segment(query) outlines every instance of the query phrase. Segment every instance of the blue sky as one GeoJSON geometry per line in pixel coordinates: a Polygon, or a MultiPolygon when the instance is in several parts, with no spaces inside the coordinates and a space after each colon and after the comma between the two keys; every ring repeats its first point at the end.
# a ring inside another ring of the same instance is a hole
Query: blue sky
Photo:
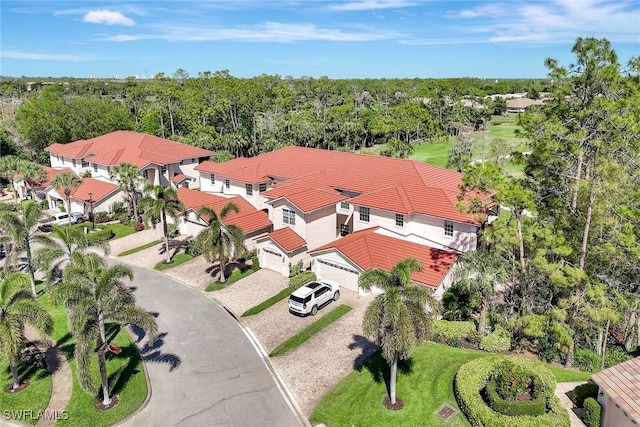
{"type": "Polygon", "coordinates": [[[162,71],[170,77],[179,67],[195,77],[199,72],[225,70],[238,77],[250,77],[262,74],[340,78],[432,78],[455,77],[508,78],[545,78],[544,59],[551,56],[567,66],[573,59],[571,48],[577,37],[605,37],[611,41],[623,64],[633,55],[640,55],[640,0],[539,0],[535,1],[377,0],[296,0],[105,1],[1,0],[0,76],[87,77],[128,76],[150,77],[162,71]]]}

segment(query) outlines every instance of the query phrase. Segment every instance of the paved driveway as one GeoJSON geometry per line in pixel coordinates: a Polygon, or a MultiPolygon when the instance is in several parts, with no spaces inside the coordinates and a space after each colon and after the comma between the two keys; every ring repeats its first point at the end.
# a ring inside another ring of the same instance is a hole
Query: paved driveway
{"type": "Polygon", "coordinates": [[[142,351],[151,385],[152,397],[145,409],[123,424],[129,426],[295,426],[304,425],[304,421],[296,417],[289,402],[284,398],[266,363],[256,351],[238,323],[221,308],[196,289],[183,285],[155,271],[133,267],[135,274],[135,294],[139,305],[150,311],[159,313],[157,319],[161,338],[152,347],[144,346],[142,351]]]}

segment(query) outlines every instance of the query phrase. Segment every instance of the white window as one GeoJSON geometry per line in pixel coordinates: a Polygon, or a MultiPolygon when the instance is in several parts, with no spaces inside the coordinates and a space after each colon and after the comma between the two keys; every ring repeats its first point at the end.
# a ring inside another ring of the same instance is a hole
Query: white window
{"type": "Polygon", "coordinates": [[[444,220],[444,235],[448,237],[453,237],[453,234],[454,226],[452,221],[444,220]]]}
{"type": "Polygon", "coordinates": [[[267,187],[267,184],[265,183],[260,183],[259,186],[259,191],[262,192],[266,191],[267,187]]]}
{"type": "Polygon", "coordinates": [[[370,220],[370,209],[367,207],[362,207],[362,205],[359,209],[359,217],[361,222],[367,222],[367,224],[370,220]]]}
{"type": "Polygon", "coordinates": [[[82,159],[81,164],[81,165],[83,168],[88,167],[90,166],[89,162],[85,161],[87,160],[82,159]]]}
{"type": "Polygon", "coordinates": [[[230,188],[230,181],[229,179],[225,179],[225,188],[228,189],[230,188]]]}
{"type": "Polygon", "coordinates": [[[95,163],[93,163],[93,170],[96,174],[98,171],[98,165],[95,163]]]}
{"type": "Polygon", "coordinates": [[[350,233],[350,229],[348,224],[340,224],[340,234],[341,236],[345,236],[349,234],[350,233]]]}
{"type": "Polygon", "coordinates": [[[148,179],[149,178],[148,169],[146,169],[142,171],[142,176],[146,179],[148,179]]]}
{"type": "Polygon", "coordinates": [[[76,167],[76,159],[72,159],[72,166],[75,167],[76,167]]]}
{"type": "Polygon", "coordinates": [[[283,209],[283,223],[286,224],[291,225],[295,225],[295,212],[291,210],[284,208],[283,209]]]}
{"type": "Polygon", "coordinates": [[[246,194],[246,195],[251,196],[252,196],[253,192],[253,185],[251,184],[245,184],[246,194]]]}
{"type": "Polygon", "coordinates": [[[341,209],[348,210],[350,209],[350,205],[349,202],[345,201],[342,201],[340,205],[341,209]]]}
{"type": "Polygon", "coordinates": [[[215,176],[216,175],[212,174],[210,176],[210,182],[211,184],[215,184],[215,176]]]}
{"type": "Polygon", "coordinates": [[[398,227],[403,227],[404,223],[404,215],[402,214],[395,214],[395,225],[398,227]]]}

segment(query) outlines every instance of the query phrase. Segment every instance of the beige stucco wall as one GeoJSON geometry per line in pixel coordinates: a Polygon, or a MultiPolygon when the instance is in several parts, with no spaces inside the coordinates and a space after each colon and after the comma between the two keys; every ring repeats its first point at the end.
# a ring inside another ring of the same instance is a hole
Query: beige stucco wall
{"type": "Polygon", "coordinates": [[[598,400],[602,407],[602,419],[601,427],[638,427],[640,424],[640,419],[635,423],[633,423],[630,417],[626,415],[622,409],[616,405],[615,401],[601,388],[600,389],[598,400]]]}

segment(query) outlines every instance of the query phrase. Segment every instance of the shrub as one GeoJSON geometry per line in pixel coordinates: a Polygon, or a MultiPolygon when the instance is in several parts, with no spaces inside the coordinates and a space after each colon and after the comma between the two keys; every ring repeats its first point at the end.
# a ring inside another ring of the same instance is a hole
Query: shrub
{"type": "Polygon", "coordinates": [[[200,245],[193,239],[192,239],[187,242],[185,249],[185,253],[186,253],[192,256],[198,256],[202,254],[202,249],[200,245]]]}
{"type": "Polygon", "coordinates": [[[175,237],[179,235],[179,230],[178,230],[176,225],[174,224],[167,224],[167,236],[170,237],[175,237]]]}
{"type": "Polygon", "coordinates": [[[144,223],[140,222],[136,222],[135,225],[135,230],[138,231],[142,231],[145,227],[144,228],[144,223]]]}
{"type": "Polygon", "coordinates": [[[525,415],[532,416],[537,416],[545,414],[547,400],[545,396],[541,396],[531,401],[521,401],[504,399],[497,391],[496,378],[490,380],[486,387],[486,394],[489,405],[495,411],[508,416],[521,416],[525,415]]]}
{"type": "Polygon", "coordinates": [[[475,324],[470,321],[458,321],[436,320],[432,322],[433,328],[433,341],[455,347],[460,347],[464,339],[467,339],[470,334],[476,330],[475,324]]]}
{"type": "Polygon", "coordinates": [[[533,378],[526,370],[521,367],[508,362],[505,362],[494,374],[496,390],[502,399],[511,400],[515,400],[520,395],[526,392],[529,392],[533,393],[533,378]]]}
{"type": "Polygon", "coordinates": [[[545,367],[536,361],[521,358],[506,356],[489,356],[473,360],[461,366],[456,375],[454,383],[454,390],[459,407],[466,416],[472,426],[477,427],[489,426],[494,427],[508,427],[512,426],[525,427],[570,427],[570,422],[568,413],[562,406],[559,400],[552,392],[555,388],[556,382],[554,375],[545,367]],[[540,391],[546,398],[547,413],[537,416],[526,415],[515,417],[501,414],[491,409],[480,394],[496,371],[506,360],[523,368],[536,377],[535,386],[540,387],[540,391]]]}
{"type": "Polygon", "coordinates": [[[587,349],[581,348],[577,348],[574,353],[574,365],[581,370],[587,372],[596,372],[600,370],[601,363],[601,359],[599,355],[593,351],[587,349]]]}
{"type": "Polygon", "coordinates": [[[296,276],[300,274],[302,272],[303,266],[303,260],[299,260],[296,264],[290,264],[289,269],[290,269],[290,273],[289,277],[291,278],[296,276]]]}
{"type": "Polygon", "coordinates": [[[97,223],[102,223],[110,221],[111,219],[110,215],[107,212],[101,211],[94,213],[94,221],[97,223]]]}
{"type": "Polygon", "coordinates": [[[111,212],[116,216],[126,212],[126,209],[123,202],[117,201],[119,202],[114,202],[111,206],[111,212]]]}
{"type": "Polygon", "coordinates": [[[633,357],[628,353],[621,347],[614,346],[616,347],[607,347],[605,355],[605,368],[608,368],[614,366],[632,359],[633,357]]]}
{"type": "Polygon", "coordinates": [[[316,276],[315,273],[307,271],[308,272],[303,272],[289,279],[289,287],[292,291],[297,289],[301,287],[307,283],[311,281],[316,280],[316,276]]]}
{"type": "Polygon", "coordinates": [[[507,351],[511,349],[511,338],[509,332],[503,328],[499,327],[494,330],[495,331],[486,336],[481,339],[479,347],[484,351],[493,352],[502,352],[507,351]]]}
{"type": "Polygon", "coordinates": [[[129,219],[129,215],[125,212],[121,212],[123,213],[119,213],[114,217],[121,223],[126,223],[129,219]]]}
{"type": "Polygon", "coordinates": [[[109,229],[105,229],[92,233],[87,234],[87,241],[91,244],[103,243],[115,237],[115,232],[109,229]]]}
{"type": "Polygon", "coordinates": [[[588,398],[597,398],[599,388],[594,382],[590,382],[578,386],[573,390],[573,394],[572,399],[575,404],[578,408],[582,408],[584,405],[584,401],[588,398]]]}
{"type": "Polygon", "coordinates": [[[256,271],[260,269],[259,259],[258,258],[257,254],[254,254],[251,258],[251,269],[254,271],[256,271]]]}
{"type": "Polygon", "coordinates": [[[444,319],[454,321],[460,321],[470,319],[475,312],[480,302],[481,298],[480,293],[470,293],[457,283],[456,283],[444,292],[442,299],[444,319]]]}
{"type": "Polygon", "coordinates": [[[584,409],[582,418],[584,423],[587,427],[600,427],[601,415],[601,408],[599,404],[596,399],[589,397],[584,402],[584,409]]]}

